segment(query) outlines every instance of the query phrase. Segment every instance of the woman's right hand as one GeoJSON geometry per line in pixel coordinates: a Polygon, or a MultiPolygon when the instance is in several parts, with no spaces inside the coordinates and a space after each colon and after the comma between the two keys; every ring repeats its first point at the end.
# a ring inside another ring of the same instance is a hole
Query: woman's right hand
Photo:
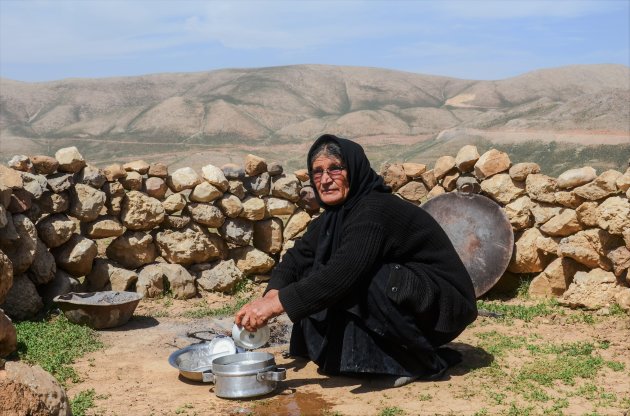
{"type": "Polygon", "coordinates": [[[235,322],[239,327],[243,327],[248,331],[253,332],[267,324],[268,320],[283,313],[284,309],[279,300],[278,291],[274,289],[266,293],[264,297],[253,301],[243,306],[235,315],[235,322]]]}

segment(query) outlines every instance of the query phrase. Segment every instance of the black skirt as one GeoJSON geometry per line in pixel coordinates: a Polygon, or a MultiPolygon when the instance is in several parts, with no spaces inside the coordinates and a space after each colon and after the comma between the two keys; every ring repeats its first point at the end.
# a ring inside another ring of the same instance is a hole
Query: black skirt
{"type": "Polygon", "coordinates": [[[316,363],[322,372],[329,374],[354,374],[361,373],[416,377],[429,380],[441,378],[449,365],[437,352],[437,346],[454,339],[458,334],[436,334],[419,328],[417,316],[399,306],[386,295],[391,291],[390,276],[394,268],[399,269],[403,266],[391,264],[384,264],[371,274],[371,278],[335,306],[309,316],[294,324],[291,337],[290,348],[290,355],[304,357],[316,363]]]}

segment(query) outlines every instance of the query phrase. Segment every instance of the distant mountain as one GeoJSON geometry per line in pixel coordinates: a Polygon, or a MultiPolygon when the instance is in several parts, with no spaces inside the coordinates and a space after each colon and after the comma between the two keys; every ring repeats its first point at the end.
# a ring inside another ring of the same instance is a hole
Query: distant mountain
{"type": "Polygon", "coordinates": [[[401,151],[386,157],[404,156],[403,149],[428,143],[440,148],[448,140],[502,143],[506,140],[513,145],[530,141],[571,143],[575,146],[606,144],[630,145],[630,68],[622,65],[583,65],[540,70],[500,81],[473,81],[373,68],[314,65],[250,69],[229,69],[200,73],[150,75],[135,77],[96,79],[71,79],[41,83],[29,83],[0,79],[0,154],[4,159],[15,153],[50,153],[71,143],[101,162],[132,157],[155,157],[178,154],[171,162],[215,148],[225,152],[230,146],[239,147],[241,153],[255,148],[272,157],[276,148],[277,159],[303,157],[303,147],[321,133],[330,132],[358,140],[370,148],[388,143],[401,151]]]}

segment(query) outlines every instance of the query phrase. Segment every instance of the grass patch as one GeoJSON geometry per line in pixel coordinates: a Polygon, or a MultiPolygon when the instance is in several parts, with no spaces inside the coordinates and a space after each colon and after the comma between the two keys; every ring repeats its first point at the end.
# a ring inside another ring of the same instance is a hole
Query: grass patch
{"type": "Polygon", "coordinates": [[[514,337],[503,335],[496,331],[487,332],[476,334],[481,340],[480,346],[490,354],[494,356],[504,356],[507,351],[523,348],[526,344],[526,337],[514,337]]]}
{"type": "Polygon", "coordinates": [[[251,292],[251,281],[247,279],[244,279],[238,282],[233,292],[235,298],[235,302],[216,308],[212,308],[205,306],[192,310],[187,311],[182,314],[183,317],[192,318],[217,317],[221,317],[233,315],[252,299],[253,295],[251,292]]]}
{"type": "Polygon", "coordinates": [[[400,408],[395,406],[393,407],[387,407],[383,408],[379,414],[379,416],[400,416],[404,415],[404,411],[400,408]]]}
{"type": "Polygon", "coordinates": [[[94,407],[95,390],[92,389],[82,391],[75,396],[70,402],[72,413],[75,416],[85,416],[87,410],[94,407]]]}
{"type": "Polygon", "coordinates": [[[551,300],[533,305],[510,305],[494,301],[477,300],[477,308],[496,313],[500,315],[499,319],[507,320],[514,319],[519,319],[529,323],[534,318],[540,316],[547,316],[557,312],[558,308],[557,303],[551,300]]]}
{"type": "Polygon", "coordinates": [[[37,364],[50,373],[64,386],[68,379],[75,383],[81,380],[71,365],[74,360],[89,352],[102,348],[103,344],[99,341],[97,332],[88,327],[70,323],[65,316],[60,315],[49,320],[36,322],[25,321],[16,323],[18,347],[17,354],[20,359],[28,363],[37,364]]]}

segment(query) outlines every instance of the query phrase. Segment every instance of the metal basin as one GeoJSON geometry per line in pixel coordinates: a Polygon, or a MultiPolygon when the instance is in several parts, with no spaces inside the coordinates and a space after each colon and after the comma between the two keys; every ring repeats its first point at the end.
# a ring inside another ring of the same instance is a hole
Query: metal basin
{"type": "Polygon", "coordinates": [[[73,292],[57,296],[52,300],[57,304],[69,321],[78,324],[83,324],[95,329],[100,329],[116,327],[125,324],[131,317],[140,300],[142,299],[143,295],[133,292],[107,291],[100,292],[76,293],[73,292]]]}
{"type": "Polygon", "coordinates": [[[208,373],[212,372],[212,363],[214,359],[225,355],[232,354],[236,352],[235,348],[229,350],[223,349],[217,352],[216,344],[216,340],[221,338],[216,338],[209,342],[204,342],[191,345],[176,351],[170,355],[168,360],[170,365],[179,370],[181,376],[193,381],[208,382],[204,377],[204,373],[208,373]]]}

